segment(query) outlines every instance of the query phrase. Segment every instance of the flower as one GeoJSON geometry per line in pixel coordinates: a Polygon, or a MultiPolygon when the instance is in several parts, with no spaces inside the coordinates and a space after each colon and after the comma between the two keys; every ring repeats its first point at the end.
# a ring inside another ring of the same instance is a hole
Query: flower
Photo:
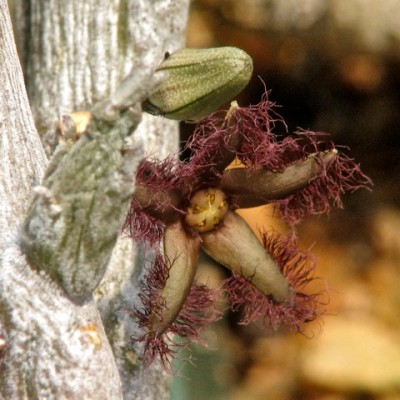
{"type": "Polygon", "coordinates": [[[315,263],[309,255],[298,251],[294,232],[285,237],[263,232],[262,244],[245,221],[236,213],[236,209],[274,203],[285,221],[293,227],[308,215],[327,213],[331,206],[342,207],[340,197],[342,193],[371,185],[371,181],[362,172],[359,166],[335,147],[327,134],[301,131],[280,140],[273,132],[274,125],[282,120],[273,112],[273,105],[265,94],[258,105],[242,108],[234,102],[226,115],[215,113],[200,122],[183,150],[192,153],[187,161],[178,161],[172,156],[163,161],[144,159],[137,173],[135,191],[125,226],[133,238],[147,244],[158,255],[149,271],[140,296],[143,306],[135,309],[134,314],[145,331],[142,337],[133,339],[145,342],[144,358],[146,365],[158,357],[167,367],[171,356],[182,346],[192,341],[202,341],[199,333],[203,325],[219,319],[222,314],[215,309],[216,293],[205,286],[194,283],[200,246],[214,259],[231,270],[232,275],[222,285],[221,290],[226,293],[233,311],[243,310],[241,323],[247,324],[260,318],[266,326],[276,329],[283,323],[301,332],[303,323],[314,320],[323,310],[319,294],[310,295],[303,289],[312,278],[315,263]],[[174,333],[187,340],[176,344],[174,333]],[[241,167],[228,167],[235,160],[241,163],[241,167]],[[161,240],[164,248],[158,251],[161,240]]]}

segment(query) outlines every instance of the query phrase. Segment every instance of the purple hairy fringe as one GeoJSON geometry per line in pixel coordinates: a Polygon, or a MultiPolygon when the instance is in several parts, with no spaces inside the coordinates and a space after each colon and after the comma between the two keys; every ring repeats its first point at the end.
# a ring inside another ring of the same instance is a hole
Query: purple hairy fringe
{"type": "Polygon", "coordinates": [[[170,331],[182,337],[189,338],[194,342],[206,345],[205,341],[199,336],[199,332],[205,325],[216,321],[221,318],[222,313],[215,308],[216,299],[218,291],[212,290],[206,285],[198,283],[195,283],[191,288],[189,295],[186,300],[180,313],[177,318],[171,326],[170,331]]]}
{"type": "Polygon", "coordinates": [[[278,304],[271,298],[261,293],[247,280],[239,275],[235,274],[224,282],[223,287],[227,294],[233,311],[242,311],[242,317],[240,323],[244,325],[260,320],[264,326],[276,330],[283,325],[291,327],[295,332],[303,332],[302,324],[312,321],[325,312],[322,299],[327,295],[325,290],[315,294],[309,294],[304,291],[307,285],[315,279],[312,275],[315,268],[315,261],[309,254],[301,252],[297,247],[295,234],[291,233],[285,236],[275,234],[263,234],[263,245],[272,256],[291,286],[295,294],[292,304],[278,304]]]}
{"type": "MultiPolygon", "coordinates": [[[[299,130],[294,135],[286,137],[280,140],[272,131],[277,122],[284,124],[283,120],[273,111],[275,104],[268,100],[268,93],[265,93],[259,104],[243,108],[237,108],[231,116],[229,123],[224,123],[224,119],[219,112],[213,114],[199,123],[187,146],[194,154],[186,168],[193,170],[193,164],[206,170],[214,177],[218,178],[218,171],[213,170],[213,166],[223,148],[229,150],[247,167],[251,169],[264,169],[274,171],[282,171],[293,162],[303,160],[312,155],[335,149],[334,145],[330,140],[329,134],[324,133],[299,130]],[[229,139],[233,134],[241,138],[239,148],[229,148],[229,139]]],[[[291,224],[296,224],[309,215],[327,213],[332,206],[342,208],[342,203],[340,197],[345,191],[354,191],[360,188],[368,188],[373,182],[365,175],[354,161],[344,154],[338,153],[335,157],[334,161],[327,166],[320,160],[322,170],[319,177],[313,180],[310,185],[284,200],[278,201],[276,205],[285,220],[291,224]]]]}
{"type": "Polygon", "coordinates": [[[162,297],[161,292],[169,276],[169,267],[160,253],[150,268],[139,296],[143,306],[142,310],[135,307],[133,314],[137,319],[140,327],[145,330],[145,334],[138,338],[132,337],[132,342],[144,342],[144,349],[143,356],[144,364],[147,368],[155,359],[159,360],[168,371],[172,372],[171,360],[176,357],[191,343],[207,344],[201,336],[201,331],[204,326],[216,321],[221,317],[221,313],[215,309],[216,293],[205,285],[196,283],[192,285],[190,292],[178,316],[165,332],[157,333],[153,329],[154,320],[162,320],[163,310],[167,307],[166,300],[162,297]],[[175,340],[174,335],[180,336],[181,340],[175,340]]]}
{"type": "MultiPolygon", "coordinates": [[[[182,190],[184,179],[181,179],[181,175],[176,172],[181,170],[179,161],[173,156],[169,156],[164,161],[154,160],[147,158],[142,161],[139,166],[136,173],[136,185],[141,185],[145,184],[148,189],[161,190],[182,190]]],[[[147,214],[141,205],[138,204],[133,196],[131,203],[130,208],[121,231],[127,232],[129,236],[141,243],[152,247],[159,244],[163,236],[165,230],[165,226],[163,222],[147,214]]],[[[162,208],[162,203],[157,206],[162,208]]]]}
{"type": "MultiPolygon", "coordinates": [[[[306,148],[297,137],[287,137],[281,140],[272,132],[276,124],[280,123],[286,126],[283,120],[274,110],[275,104],[268,100],[268,93],[265,93],[259,104],[243,108],[239,107],[231,114],[229,122],[224,121],[225,114],[217,112],[201,121],[197,126],[186,146],[193,154],[189,164],[194,164],[209,171],[220,157],[221,151],[226,150],[230,151],[247,167],[253,169],[263,168],[267,170],[280,171],[295,161],[304,159],[312,153],[311,148],[306,148]],[[240,137],[240,141],[231,143],[231,136],[240,137]]],[[[313,152],[322,151],[316,147],[313,152]]]]}
{"type": "Polygon", "coordinates": [[[267,93],[265,93],[260,104],[238,109],[232,118],[235,122],[235,129],[239,130],[243,136],[242,144],[237,156],[240,161],[247,167],[253,169],[257,169],[262,168],[268,170],[281,171],[291,162],[287,155],[292,152],[298,149],[299,146],[295,140],[289,137],[280,142],[278,141],[278,137],[273,133],[273,129],[278,122],[286,126],[280,116],[273,111],[275,104],[269,101],[267,93]]]}
{"type": "MultiPolygon", "coordinates": [[[[276,202],[275,204],[281,215],[289,224],[294,225],[300,222],[306,217],[310,215],[320,215],[329,212],[332,206],[338,208],[344,208],[341,199],[341,195],[348,191],[352,192],[358,189],[363,188],[369,189],[373,182],[361,171],[360,166],[342,152],[338,152],[332,162],[327,167],[317,155],[316,161],[319,162],[322,168],[320,175],[312,181],[303,189],[285,199],[276,202]]],[[[299,141],[303,142],[303,150],[306,155],[328,150],[334,149],[333,143],[326,139],[321,141],[327,135],[305,131],[297,131],[299,141]]]]}
{"type": "MultiPolygon", "coordinates": [[[[149,188],[153,188],[157,190],[173,190],[181,193],[188,194],[194,190],[198,189],[198,185],[201,184],[200,179],[201,172],[204,168],[204,166],[196,163],[195,159],[191,159],[188,163],[178,160],[177,155],[172,155],[163,160],[153,160],[148,158],[142,161],[136,173],[136,184],[144,184],[149,188]]],[[[206,167],[208,167],[213,163],[209,160],[206,167]]],[[[212,157],[210,154],[210,160],[212,157]]]]}
{"type": "Polygon", "coordinates": [[[185,147],[193,153],[190,163],[209,171],[218,177],[220,172],[213,170],[213,165],[220,157],[221,151],[230,151],[247,166],[257,168],[261,166],[275,170],[283,168],[280,154],[281,150],[272,131],[275,126],[276,122],[284,123],[280,116],[273,111],[275,104],[269,101],[266,92],[260,104],[243,108],[238,107],[231,115],[229,121],[225,121],[226,113],[216,112],[200,122],[185,147]],[[238,137],[240,141],[232,141],[232,137],[238,137]]]}
{"type": "Polygon", "coordinates": [[[136,184],[146,184],[147,187],[151,188],[155,188],[159,190],[166,189],[179,189],[183,181],[180,176],[176,171],[179,170],[181,164],[177,159],[176,155],[171,155],[162,161],[155,159],[147,158],[142,161],[139,166],[136,173],[136,184]]]}
{"type": "Polygon", "coordinates": [[[161,242],[166,228],[163,222],[149,215],[132,199],[130,208],[122,228],[122,231],[126,233],[137,242],[150,247],[157,245],[161,242]]]}
{"type": "Polygon", "coordinates": [[[142,310],[136,309],[134,310],[134,314],[138,319],[140,327],[150,327],[153,317],[160,319],[163,308],[166,306],[165,301],[159,294],[164,286],[169,275],[169,269],[162,255],[161,254],[157,254],[152,265],[151,266],[148,271],[139,297],[144,307],[142,310]]]}

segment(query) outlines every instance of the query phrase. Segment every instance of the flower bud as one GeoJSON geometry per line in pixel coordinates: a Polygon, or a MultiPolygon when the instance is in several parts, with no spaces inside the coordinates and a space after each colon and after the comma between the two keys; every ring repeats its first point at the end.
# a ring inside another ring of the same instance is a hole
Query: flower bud
{"type": "Polygon", "coordinates": [[[166,77],[155,92],[154,91],[144,105],[144,110],[155,115],[161,115],[170,119],[197,121],[213,112],[240,92],[248,83],[252,74],[253,66],[251,57],[242,50],[234,47],[220,47],[222,48],[198,49],[182,49],[166,57],[155,71],[166,73],[166,77]]]}

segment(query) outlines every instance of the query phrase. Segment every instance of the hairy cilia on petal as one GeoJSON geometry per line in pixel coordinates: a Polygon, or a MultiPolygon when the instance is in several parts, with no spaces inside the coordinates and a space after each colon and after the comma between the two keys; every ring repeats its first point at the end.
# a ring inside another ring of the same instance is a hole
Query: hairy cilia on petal
{"type": "Polygon", "coordinates": [[[169,157],[162,161],[148,159],[144,159],[140,164],[137,171],[136,178],[135,190],[132,201],[134,206],[138,207],[149,215],[165,222],[170,222],[177,219],[177,213],[181,200],[180,193],[189,190],[185,187],[185,183],[178,172],[181,163],[173,157],[169,157]]]}
{"type": "Polygon", "coordinates": [[[159,336],[164,333],[176,318],[180,311],[189,293],[194,280],[197,266],[198,251],[200,243],[200,239],[192,239],[184,230],[180,222],[177,222],[167,227],[164,237],[164,258],[168,266],[168,276],[163,286],[158,294],[159,298],[159,312],[153,314],[153,317],[150,323],[150,330],[155,336],[159,336]]]}
{"type": "MultiPolygon", "coordinates": [[[[291,194],[284,199],[280,199],[275,204],[284,219],[288,222],[293,225],[298,223],[311,214],[317,215],[328,213],[332,206],[339,208],[343,207],[341,199],[342,194],[348,191],[351,192],[361,188],[365,188],[369,189],[372,185],[372,181],[361,170],[360,166],[345,154],[338,151],[332,161],[326,166],[320,161],[322,167],[322,171],[316,179],[310,181],[309,185],[296,192],[291,194]]],[[[321,135],[306,131],[302,131],[297,134],[307,143],[304,147],[319,148],[323,145],[327,147],[333,148],[333,143],[327,142],[321,143],[320,140],[321,135]]]]}
{"type": "MultiPolygon", "coordinates": [[[[186,233],[181,224],[177,222],[168,226],[164,236],[164,254],[156,257],[155,262],[149,271],[145,285],[140,296],[145,309],[137,309],[133,312],[146,332],[141,338],[131,338],[135,341],[142,341],[146,343],[144,358],[147,365],[157,358],[168,368],[169,364],[168,356],[177,350],[170,348],[177,344],[167,336],[169,332],[191,340],[201,342],[199,332],[204,324],[212,322],[220,317],[219,312],[214,309],[215,297],[214,293],[204,285],[194,283],[197,264],[198,251],[200,239],[191,237],[186,233]]],[[[180,342],[179,346],[184,346],[184,342],[180,342]]]]}
{"type": "Polygon", "coordinates": [[[326,152],[311,154],[306,159],[293,162],[282,171],[270,171],[262,168],[254,170],[249,170],[245,168],[234,168],[228,169],[221,175],[220,188],[230,194],[231,200],[237,207],[242,208],[255,207],[285,198],[290,195],[309,185],[311,181],[319,176],[326,170],[336,157],[337,153],[337,149],[333,149],[326,152]]]}
{"type": "Polygon", "coordinates": [[[236,274],[226,280],[223,286],[227,293],[233,311],[242,311],[241,323],[246,325],[260,319],[267,325],[275,330],[282,325],[290,326],[298,332],[302,331],[302,323],[315,320],[317,316],[325,312],[326,292],[323,290],[315,294],[308,294],[307,285],[314,280],[313,273],[315,269],[315,260],[307,253],[302,252],[297,248],[295,234],[284,236],[275,233],[267,235],[263,233],[263,243],[265,248],[271,255],[293,289],[294,296],[291,304],[279,303],[269,296],[265,296],[254,286],[252,281],[246,280],[243,276],[236,274]]]}
{"type": "Polygon", "coordinates": [[[266,296],[271,296],[276,302],[290,304],[293,296],[292,289],[278,267],[274,259],[269,255],[245,221],[235,212],[229,211],[225,216],[223,225],[219,228],[210,232],[201,234],[202,244],[203,248],[210,256],[236,273],[241,275],[251,282],[256,288],[266,296]]]}
{"type": "Polygon", "coordinates": [[[203,284],[194,283],[178,315],[168,328],[166,332],[157,336],[153,333],[149,331],[148,327],[144,322],[148,320],[152,313],[148,314],[143,318],[144,314],[135,309],[134,315],[139,319],[140,325],[145,328],[146,332],[142,337],[132,337],[132,342],[145,342],[145,347],[143,357],[146,366],[149,366],[155,359],[159,359],[167,370],[172,372],[171,363],[171,357],[177,357],[189,344],[195,342],[206,346],[206,343],[201,336],[201,331],[206,324],[210,324],[220,319],[221,313],[215,307],[217,293],[203,284]],[[179,335],[180,341],[175,341],[173,335],[179,335]]]}

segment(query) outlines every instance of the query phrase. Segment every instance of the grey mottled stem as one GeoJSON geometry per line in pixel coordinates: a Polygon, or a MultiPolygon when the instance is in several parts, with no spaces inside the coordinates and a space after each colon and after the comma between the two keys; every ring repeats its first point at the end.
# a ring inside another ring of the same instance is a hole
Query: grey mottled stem
{"type": "Polygon", "coordinates": [[[17,243],[17,228],[26,212],[32,192],[32,186],[39,184],[47,161],[34,125],[13,40],[6,0],[0,0],[0,125],[1,133],[0,158],[1,162],[0,177],[0,248],[0,334],[6,343],[0,357],[0,399],[33,399],[42,398],[57,399],[78,398],[121,399],[120,383],[115,363],[94,302],[89,302],[79,307],[70,302],[60,290],[47,277],[32,270],[29,266],[17,243]]]}
{"type": "Polygon", "coordinates": [[[4,242],[8,236],[12,234],[20,222],[25,213],[32,194],[31,187],[39,184],[43,175],[47,162],[41,143],[34,124],[27,97],[21,69],[19,64],[7,8],[7,2],[3,0],[0,3],[0,189],[0,250],[4,249],[4,242]]]}
{"type": "MultiPolygon", "coordinates": [[[[143,373],[136,353],[141,349],[131,347],[129,338],[137,328],[128,310],[135,304],[144,262],[143,254],[124,236],[118,238],[103,280],[96,294],[96,302],[90,294],[79,304],[71,300],[60,286],[43,271],[47,268],[32,269],[19,245],[18,229],[25,218],[34,193],[33,188],[41,184],[47,160],[34,125],[13,40],[6,0],[0,0],[0,242],[0,336],[6,340],[0,359],[0,399],[100,399],[169,399],[168,378],[156,364],[143,373]]],[[[82,110],[90,110],[92,104],[109,96],[135,65],[147,75],[161,62],[164,53],[182,47],[188,0],[155,0],[150,7],[148,2],[133,0],[107,0],[100,2],[66,2],[62,0],[31,0],[27,2],[14,0],[17,18],[16,32],[22,51],[27,50],[22,56],[27,67],[25,73],[30,101],[41,137],[46,139],[48,154],[52,152],[60,115],[82,110]],[[26,3],[29,13],[20,13],[18,7],[26,3]]],[[[100,186],[104,188],[106,179],[114,176],[104,195],[112,199],[113,185],[123,186],[130,167],[121,160],[130,157],[120,154],[120,149],[127,150],[122,137],[116,136],[115,144],[109,143],[109,138],[101,136],[103,132],[127,130],[132,121],[124,110],[115,125],[94,120],[92,142],[87,136],[80,144],[90,147],[103,141],[112,152],[99,152],[105,164],[114,164],[116,175],[108,174],[98,160],[89,159],[86,168],[105,173],[98,175],[100,186]]],[[[145,116],[134,132],[136,143],[143,143],[146,152],[161,158],[178,148],[177,122],[145,116]]],[[[70,177],[67,186],[57,189],[63,193],[79,184],[88,190],[83,205],[91,203],[86,199],[96,197],[96,185],[92,182],[77,182],[82,172],[58,170],[78,150],[73,148],[57,155],[58,163],[54,161],[47,174],[53,188],[57,186],[55,176],[70,177]]],[[[42,184],[35,193],[43,204],[52,197],[42,184]]],[[[51,201],[47,205],[56,215],[60,208],[51,201]]],[[[137,147],[133,165],[144,156],[137,147]]],[[[116,240],[113,226],[105,236],[116,240]]],[[[91,214],[82,209],[82,218],[91,214]]],[[[121,201],[116,193],[115,205],[121,201]]],[[[93,235],[100,234],[94,226],[93,235]]],[[[108,244],[106,254],[113,248],[108,244]]]]}
{"type": "Polygon", "coordinates": [[[134,187],[134,174],[143,152],[142,143],[136,140],[132,133],[140,121],[140,104],[148,95],[151,86],[149,75],[140,70],[133,70],[128,81],[122,84],[125,96],[120,96],[120,102],[113,102],[114,95],[93,107],[93,118],[86,132],[72,145],[68,142],[55,154],[41,186],[36,189],[36,195],[21,233],[20,243],[32,267],[45,271],[58,282],[71,298],[82,299],[91,295],[101,280],[117,239],[118,233],[127,213],[134,187]],[[111,119],[109,103],[113,103],[114,123],[103,122],[111,119]],[[125,108],[137,105],[136,115],[125,108]]]}

